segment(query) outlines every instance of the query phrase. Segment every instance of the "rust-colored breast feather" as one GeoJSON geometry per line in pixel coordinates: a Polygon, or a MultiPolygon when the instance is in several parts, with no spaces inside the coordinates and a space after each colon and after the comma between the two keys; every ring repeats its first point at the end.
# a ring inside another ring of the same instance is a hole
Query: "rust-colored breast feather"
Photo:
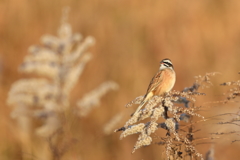
{"type": "Polygon", "coordinates": [[[164,69],[157,72],[157,73],[152,79],[147,90],[147,92],[144,97],[144,98],[137,109],[134,113],[133,115],[138,112],[151,97],[155,95],[160,95],[160,96],[167,92],[169,92],[173,87],[175,83],[176,77],[174,70],[168,69],[170,68],[166,68],[164,69]]]}
{"type": "Polygon", "coordinates": [[[149,85],[146,95],[151,92],[153,92],[153,95],[163,95],[165,93],[170,91],[173,87],[175,83],[175,74],[173,70],[169,69],[165,69],[158,72],[152,79],[149,85]]]}

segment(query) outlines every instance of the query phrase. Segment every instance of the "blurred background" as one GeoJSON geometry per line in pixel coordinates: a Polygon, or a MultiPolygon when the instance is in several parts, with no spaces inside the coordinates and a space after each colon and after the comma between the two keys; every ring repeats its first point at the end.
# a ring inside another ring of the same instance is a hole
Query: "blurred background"
{"type": "MultiPolygon", "coordinates": [[[[86,93],[90,91],[103,82],[108,80],[112,80],[118,83],[121,89],[110,92],[101,100],[101,106],[95,109],[86,118],[80,118],[73,126],[80,129],[72,135],[78,142],[65,154],[63,159],[85,160],[102,159],[106,160],[114,159],[118,160],[123,159],[161,159],[163,148],[154,144],[148,147],[142,148],[131,154],[132,149],[137,139],[137,135],[130,136],[122,140],[119,140],[120,133],[114,133],[107,135],[103,133],[103,127],[117,114],[122,113],[127,116],[113,129],[123,126],[135,108],[124,108],[125,104],[137,97],[144,94],[152,77],[158,70],[160,61],[164,58],[171,58],[177,74],[177,79],[174,90],[180,90],[193,84],[195,75],[203,75],[208,72],[221,72],[221,74],[212,79],[213,85],[209,90],[203,90],[208,94],[203,101],[221,100],[225,88],[219,86],[219,84],[228,81],[234,81],[239,79],[240,38],[240,1],[230,0],[226,1],[220,0],[208,0],[197,1],[187,0],[183,1],[175,0],[171,1],[153,0],[146,1],[132,0],[91,0],[87,1],[79,0],[53,0],[49,1],[37,0],[33,1],[27,0],[16,1],[12,0],[0,0],[0,131],[0,160],[22,160],[22,153],[21,148],[21,143],[16,136],[18,132],[14,120],[10,118],[11,109],[6,103],[7,95],[12,83],[25,76],[18,73],[18,67],[28,52],[28,46],[39,43],[40,37],[45,34],[51,34],[56,35],[60,23],[63,7],[70,6],[69,20],[74,32],[79,32],[85,37],[89,35],[95,37],[96,43],[90,50],[93,54],[93,58],[87,65],[76,87],[71,93],[71,100],[73,104],[86,93]]],[[[238,159],[240,143],[230,143],[238,137],[227,136],[214,144],[216,159],[238,159]]],[[[215,107],[206,113],[213,115],[228,112],[236,112],[238,105],[234,104],[226,107],[215,107]]],[[[205,154],[211,146],[211,144],[198,145],[199,152],[205,154]]],[[[230,127],[225,129],[218,125],[213,132],[238,130],[230,127]]],[[[213,128],[209,125],[205,125],[207,135],[213,128]]],[[[29,159],[40,159],[29,154],[29,159]]]]}

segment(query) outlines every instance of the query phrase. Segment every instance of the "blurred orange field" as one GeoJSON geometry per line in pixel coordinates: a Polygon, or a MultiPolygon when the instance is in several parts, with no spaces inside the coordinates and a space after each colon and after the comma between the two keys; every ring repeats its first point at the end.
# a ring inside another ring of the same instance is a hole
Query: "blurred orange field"
{"type": "MultiPolygon", "coordinates": [[[[68,151],[61,158],[65,160],[118,160],[127,159],[136,160],[140,159],[149,160],[163,159],[164,147],[155,144],[138,149],[133,155],[131,152],[138,137],[134,134],[119,141],[120,133],[114,133],[114,129],[121,128],[137,106],[125,109],[125,105],[136,97],[144,94],[153,75],[157,72],[160,61],[164,58],[170,58],[174,64],[174,68],[177,74],[177,80],[173,89],[180,91],[193,84],[195,76],[211,72],[221,72],[211,79],[213,85],[207,89],[202,89],[207,95],[199,99],[199,104],[223,99],[223,93],[228,89],[218,85],[224,82],[239,80],[240,38],[240,1],[230,0],[195,1],[187,0],[183,1],[175,0],[171,1],[155,0],[144,1],[134,0],[60,0],[45,1],[37,0],[33,1],[25,0],[18,1],[10,0],[0,0],[0,7],[0,130],[0,160],[42,160],[53,159],[47,145],[43,145],[47,140],[33,134],[28,138],[33,141],[30,153],[25,153],[22,147],[23,140],[19,140],[20,129],[16,126],[17,122],[10,116],[12,109],[6,102],[11,85],[16,81],[22,78],[32,77],[30,75],[22,74],[17,71],[27,53],[30,45],[39,45],[41,36],[46,34],[57,35],[57,30],[60,25],[62,14],[62,10],[66,5],[70,7],[68,22],[72,27],[73,32],[81,33],[83,37],[94,36],[96,43],[88,50],[94,56],[87,64],[77,84],[70,94],[71,108],[84,95],[106,81],[111,80],[116,82],[119,86],[118,90],[109,92],[102,98],[99,106],[91,111],[88,116],[71,119],[71,123],[62,138],[67,141],[75,140],[73,144],[69,145],[68,151]],[[125,117],[115,126],[110,134],[105,134],[103,128],[114,116],[121,113],[125,117]],[[36,152],[45,150],[46,155],[39,156],[36,152]]],[[[205,155],[210,148],[214,146],[214,157],[219,160],[232,159],[239,159],[240,155],[239,150],[240,142],[231,143],[235,140],[240,140],[236,134],[223,136],[215,141],[204,141],[209,143],[196,146],[199,152],[205,155]]],[[[240,130],[238,125],[218,125],[217,122],[224,121],[221,117],[216,121],[197,125],[196,129],[204,128],[204,136],[210,136],[212,132],[227,132],[240,130]]],[[[234,102],[223,105],[218,105],[202,112],[205,117],[226,113],[234,113],[238,111],[239,103],[234,102]]],[[[159,134],[163,135],[167,132],[160,129],[159,134]]],[[[156,142],[158,138],[157,132],[154,137],[156,142]]]]}

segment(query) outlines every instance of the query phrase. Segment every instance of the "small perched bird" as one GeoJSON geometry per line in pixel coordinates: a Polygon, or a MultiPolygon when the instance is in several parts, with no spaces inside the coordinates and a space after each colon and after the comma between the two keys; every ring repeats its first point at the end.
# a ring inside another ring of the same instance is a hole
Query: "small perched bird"
{"type": "Polygon", "coordinates": [[[136,111],[132,115],[136,114],[144,105],[149,99],[156,95],[157,95],[161,96],[170,91],[173,87],[175,83],[176,79],[176,74],[173,67],[172,63],[170,59],[166,58],[167,59],[163,59],[160,63],[160,67],[159,70],[152,79],[149,85],[146,93],[142,101],[136,111]]]}

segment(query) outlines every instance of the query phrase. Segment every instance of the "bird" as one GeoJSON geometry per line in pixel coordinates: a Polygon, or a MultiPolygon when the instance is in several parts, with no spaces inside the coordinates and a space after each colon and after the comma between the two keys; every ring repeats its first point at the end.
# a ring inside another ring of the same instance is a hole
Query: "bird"
{"type": "Polygon", "coordinates": [[[139,110],[145,105],[145,103],[149,101],[154,95],[162,96],[170,91],[173,87],[175,83],[176,79],[176,73],[175,73],[173,65],[170,59],[168,58],[164,58],[160,63],[159,71],[155,74],[151,81],[149,85],[146,93],[143,98],[143,99],[140,104],[136,111],[131,115],[133,116],[140,111],[139,110]]]}

